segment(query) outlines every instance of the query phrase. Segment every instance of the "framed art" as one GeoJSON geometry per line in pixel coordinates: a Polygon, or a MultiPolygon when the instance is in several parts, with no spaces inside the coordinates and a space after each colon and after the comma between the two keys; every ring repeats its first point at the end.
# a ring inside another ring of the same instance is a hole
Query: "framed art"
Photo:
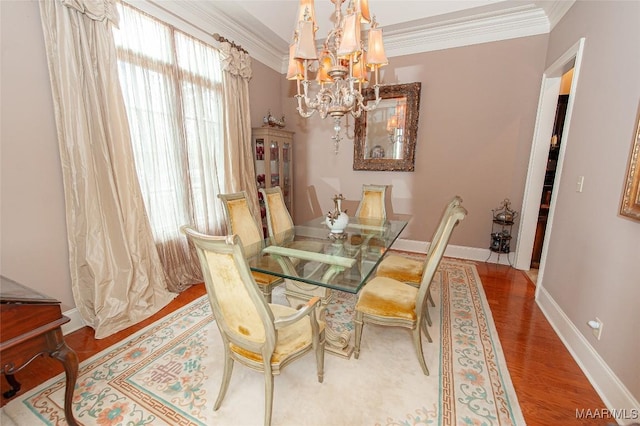
{"type": "Polygon", "coordinates": [[[623,194],[622,202],[620,210],[620,214],[627,217],[640,221],[640,107],[639,105],[636,126],[626,175],[625,188],[623,194]]]}

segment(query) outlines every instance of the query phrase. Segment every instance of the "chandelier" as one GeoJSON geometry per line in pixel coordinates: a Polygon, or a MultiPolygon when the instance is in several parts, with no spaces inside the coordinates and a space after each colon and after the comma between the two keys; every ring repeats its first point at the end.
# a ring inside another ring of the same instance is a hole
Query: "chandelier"
{"type": "Polygon", "coordinates": [[[334,119],[334,137],[336,155],[341,141],[341,118],[349,113],[356,119],[364,112],[376,108],[381,99],[379,95],[379,68],[388,64],[382,40],[382,29],[378,27],[375,18],[371,19],[367,0],[349,0],[343,15],[342,6],[347,0],[331,0],[335,6],[334,23],[320,49],[316,50],[315,34],[317,30],[313,0],[301,0],[292,44],[289,49],[289,59],[287,80],[297,80],[297,110],[302,117],[307,118],[311,116],[317,111],[323,119],[328,115],[334,119]],[[366,104],[361,90],[369,84],[369,73],[373,81],[375,98],[366,104]],[[362,23],[370,24],[367,49],[361,36],[362,23]],[[310,94],[311,75],[315,75],[315,94],[310,94]]]}

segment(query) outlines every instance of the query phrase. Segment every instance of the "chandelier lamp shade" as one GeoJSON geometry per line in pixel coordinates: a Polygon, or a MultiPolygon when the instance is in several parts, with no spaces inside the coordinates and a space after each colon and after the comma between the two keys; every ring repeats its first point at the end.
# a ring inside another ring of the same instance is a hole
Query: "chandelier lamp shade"
{"type": "Polygon", "coordinates": [[[378,27],[375,17],[371,18],[368,0],[331,0],[335,7],[333,26],[330,30],[320,49],[316,48],[316,33],[318,29],[313,0],[300,0],[293,40],[289,50],[289,61],[286,79],[297,81],[297,110],[302,117],[307,118],[311,116],[317,111],[323,119],[330,115],[334,121],[334,139],[336,155],[339,148],[342,117],[349,113],[356,119],[364,112],[376,108],[381,99],[379,95],[379,68],[388,64],[382,40],[382,29],[378,27]],[[365,104],[362,90],[370,85],[371,81],[373,86],[375,98],[365,104]],[[362,36],[363,24],[369,25],[366,50],[364,40],[362,36]],[[346,3],[346,11],[342,11],[342,5],[346,3]]]}

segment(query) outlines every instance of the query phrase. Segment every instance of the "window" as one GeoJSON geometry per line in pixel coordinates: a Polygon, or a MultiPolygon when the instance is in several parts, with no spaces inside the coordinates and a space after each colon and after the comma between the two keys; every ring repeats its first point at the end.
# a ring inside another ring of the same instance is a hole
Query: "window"
{"type": "MultiPolygon", "coordinates": [[[[222,150],[222,72],[218,50],[122,2],[119,7],[120,19],[119,28],[114,28],[114,37],[118,54],[118,71],[130,126],[130,131],[136,167],[146,207],[156,242],[160,244],[180,239],[180,227],[185,224],[193,224],[200,229],[215,233],[219,231],[224,217],[217,196],[224,183],[221,163],[224,156],[222,150]]],[[[160,247],[161,258],[172,255],[161,251],[170,247],[160,247]]]]}

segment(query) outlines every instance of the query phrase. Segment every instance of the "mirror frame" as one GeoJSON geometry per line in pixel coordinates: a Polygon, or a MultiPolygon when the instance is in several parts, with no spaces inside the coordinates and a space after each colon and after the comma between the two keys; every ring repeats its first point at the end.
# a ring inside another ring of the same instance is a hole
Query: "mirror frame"
{"type": "MultiPolygon", "coordinates": [[[[407,97],[407,103],[405,135],[405,140],[402,159],[372,158],[365,158],[366,144],[367,111],[363,112],[355,121],[354,150],[353,170],[384,171],[414,171],[415,161],[415,151],[417,136],[421,89],[421,82],[380,86],[379,93],[381,99],[389,99],[407,97]]],[[[363,89],[364,102],[375,100],[375,93],[373,88],[363,89]]]]}
{"type": "Polygon", "coordinates": [[[636,123],[636,130],[634,134],[634,138],[631,149],[625,182],[625,188],[623,193],[623,197],[620,210],[620,214],[627,217],[640,221],[640,107],[639,105],[636,123]]]}

